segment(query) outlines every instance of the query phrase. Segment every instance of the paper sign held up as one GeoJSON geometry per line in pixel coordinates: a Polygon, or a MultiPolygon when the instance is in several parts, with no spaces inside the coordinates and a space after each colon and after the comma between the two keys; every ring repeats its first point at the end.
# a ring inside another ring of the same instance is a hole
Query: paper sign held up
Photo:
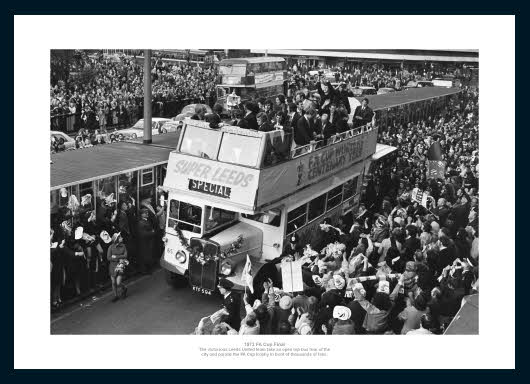
{"type": "Polygon", "coordinates": [[[298,292],[303,291],[302,268],[302,261],[289,261],[287,262],[282,262],[281,267],[283,290],[285,292],[298,292]]]}

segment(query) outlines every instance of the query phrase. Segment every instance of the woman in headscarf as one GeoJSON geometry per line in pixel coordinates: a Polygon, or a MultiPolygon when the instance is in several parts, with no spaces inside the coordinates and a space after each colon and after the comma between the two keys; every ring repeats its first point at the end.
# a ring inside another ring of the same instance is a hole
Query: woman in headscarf
{"type": "Polygon", "coordinates": [[[113,303],[120,299],[120,295],[119,291],[121,287],[121,298],[125,298],[127,293],[127,287],[122,283],[125,267],[128,263],[127,258],[127,250],[120,233],[115,233],[112,237],[112,243],[107,252],[107,259],[109,263],[109,274],[111,279],[112,287],[115,296],[112,300],[113,303]]]}

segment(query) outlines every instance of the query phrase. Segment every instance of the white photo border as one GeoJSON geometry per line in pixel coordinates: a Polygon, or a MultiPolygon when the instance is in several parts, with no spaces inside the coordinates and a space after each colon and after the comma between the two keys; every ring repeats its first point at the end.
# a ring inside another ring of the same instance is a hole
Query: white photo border
{"type": "Polygon", "coordinates": [[[218,368],[352,368],[515,368],[515,16],[383,16],[55,16],[15,16],[14,21],[14,121],[14,205],[15,209],[14,226],[14,368],[148,368],[195,369],[218,368]],[[88,49],[121,48],[182,49],[221,46],[242,48],[431,49],[478,49],[480,78],[480,146],[481,164],[480,185],[481,225],[480,334],[476,336],[405,337],[397,336],[224,336],[66,336],[50,335],[48,238],[49,218],[49,109],[50,49],[88,49]],[[227,359],[201,358],[198,348],[211,346],[242,347],[245,341],[280,342],[292,347],[330,348],[329,356],[316,358],[272,358],[268,360],[249,358],[227,359]],[[117,346],[127,357],[122,359],[93,358],[101,355],[102,346],[117,346]],[[235,28],[237,38],[225,41],[221,36],[234,36],[223,32],[225,28],[235,28]],[[435,359],[430,351],[436,351],[436,356],[454,356],[454,359],[435,359]],[[333,29],[331,36],[315,31],[333,29]],[[502,265],[503,277],[497,274],[502,265]],[[498,284],[499,277],[503,282],[501,290],[498,284]],[[497,209],[500,198],[503,209],[497,209]],[[373,358],[383,354],[385,359],[373,358]]]}

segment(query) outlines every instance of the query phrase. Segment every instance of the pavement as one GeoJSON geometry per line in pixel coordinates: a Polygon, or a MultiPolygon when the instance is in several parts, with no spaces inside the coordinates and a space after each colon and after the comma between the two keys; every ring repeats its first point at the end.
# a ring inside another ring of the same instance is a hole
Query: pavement
{"type": "Polygon", "coordinates": [[[50,334],[131,334],[135,335],[146,334],[191,334],[202,317],[212,314],[222,306],[222,300],[218,295],[206,296],[193,291],[190,287],[182,288],[173,288],[166,283],[163,270],[159,269],[151,275],[145,275],[127,283],[128,297],[112,304],[113,292],[107,291],[89,298],[59,312],[51,315],[50,334]]]}

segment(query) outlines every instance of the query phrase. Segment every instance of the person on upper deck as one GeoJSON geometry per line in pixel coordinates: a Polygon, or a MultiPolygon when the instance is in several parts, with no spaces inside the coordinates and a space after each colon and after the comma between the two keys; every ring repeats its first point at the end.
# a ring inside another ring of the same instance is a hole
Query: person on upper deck
{"type": "Polygon", "coordinates": [[[245,105],[245,115],[238,124],[239,127],[251,129],[256,130],[258,130],[258,125],[256,117],[256,115],[259,111],[258,105],[253,102],[247,102],[245,105]]]}
{"type": "Polygon", "coordinates": [[[315,132],[317,133],[316,140],[324,140],[324,145],[327,145],[328,140],[337,133],[336,127],[329,122],[329,117],[328,113],[323,113],[321,117],[316,123],[315,132]]]}
{"type": "Polygon", "coordinates": [[[368,106],[369,100],[365,97],[362,101],[361,105],[356,107],[354,114],[353,120],[354,124],[354,128],[359,127],[371,122],[374,115],[373,110],[368,106]]]}
{"type": "Polygon", "coordinates": [[[264,132],[268,132],[274,130],[274,127],[269,123],[268,119],[267,114],[263,112],[259,112],[256,117],[258,124],[258,130],[264,132]]]}
{"type": "Polygon", "coordinates": [[[294,127],[294,141],[297,146],[301,146],[308,145],[313,138],[313,131],[312,127],[313,123],[312,121],[315,114],[315,109],[310,108],[304,112],[304,116],[298,119],[296,127],[294,127]]]}

